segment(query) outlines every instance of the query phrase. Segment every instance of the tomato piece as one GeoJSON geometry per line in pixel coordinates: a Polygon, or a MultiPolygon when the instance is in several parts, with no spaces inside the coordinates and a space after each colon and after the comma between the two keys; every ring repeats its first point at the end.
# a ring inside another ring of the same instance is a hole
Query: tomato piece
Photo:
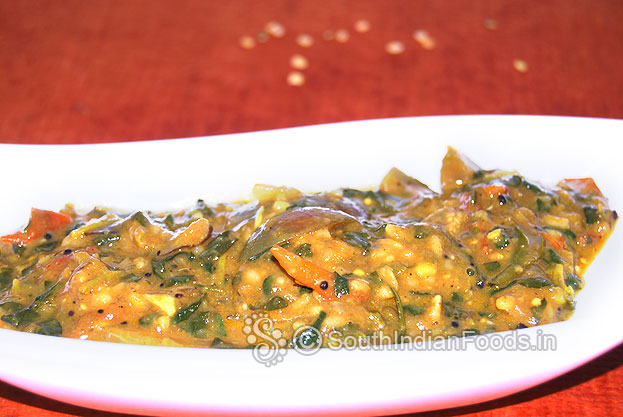
{"type": "Polygon", "coordinates": [[[554,237],[548,233],[544,232],[540,233],[546,241],[552,246],[557,249],[562,249],[565,247],[565,243],[563,238],[564,237],[560,236],[557,238],[554,237]]]}
{"type": "Polygon", "coordinates": [[[338,298],[335,293],[335,275],[328,271],[278,245],[274,245],[270,250],[271,254],[275,257],[284,270],[298,283],[313,289],[325,298],[329,300],[335,300],[338,298]]]}
{"type": "Polygon", "coordinates": [[[14,243],[24,245],[29,243],[42,237],[49,232],[53,232],[71,223],[72,221],[71,217],[62,213],[60,213],[33,208],[31,211],[31,218],[29,223],[24,231],[0,237],[0,241],[8,243],[14,243]]]}
{"type": "Polygon", "coordinates": [[[592,178],[582,178],[578,179],[564,179],[563,182],[573,191],[583,194],[592,194],[594,193],[600,196],[604,196],[601,191],[596,184],[592,178]]]}
{"type": "Polygon", "coordinates": [[[497,185],[493,184],[495,185],[489,185],[485,187],[482,188],[483,193],[488,196],[491,198],[496,198],[500,195],[505,194],[507,191],[507,187],[503,185],[497,185]]]}

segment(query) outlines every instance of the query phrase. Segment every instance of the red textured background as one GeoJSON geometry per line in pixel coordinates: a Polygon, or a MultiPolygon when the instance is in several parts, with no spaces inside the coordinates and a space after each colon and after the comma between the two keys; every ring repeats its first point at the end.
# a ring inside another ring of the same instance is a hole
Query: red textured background
{"type": "Polygon", "coordinates": [[[40,1],[0,1],[0,142],[75,143],[186,137],[358,119],[419,115],[511,113],[612,117],[623,118],[623,5],[621,1],[534,0],[352,1],[329,0],[261,1],[40,1]],[[273,18],[286,26],[286,37],[269,41],[248,52],[237,45],[242,34],[254,35],[273,18]],[[289,58],[294,52],[303,52],[310,61],[306,85],[299,89],[285,84],[289,58]],[[350,28],[352,38],[345,44],[323,41],[320,36],[326,29],[350,28]],[[418,28],[427,29],[437,42],[437,48],[426,52],[410,36],[418,28]],[[308,32],[316,37],[316,44],[307,50],[297,46],[293,39],[298,32],[308,32]],[[388,56],[383,45],[393,39],[405,41],[406,51],[400,56],[388,56]],[[353,22],[361,17],[370,20],[372,30],[365,34],[352,33],[353,22]],[[528,73],[519,73],[511,67],[514,58],[524,59],[529,65],[528,73]],[[500,25],[496,31],[486,30],[483,20],[494,17],[500,25]]]}
{"type": "MultiPolygon", "coordinates": [[[[33,143],[89,143],[199,136],[371,118],[450,114],[544,114],[623,118],[623,1],[561,0],[412,0],[186,1],[79,1],[22,1],[0,1],[0,142],[33,143]],[[241,34],[256,35],[270,19],[284,24],[287,35],[245,51],[237,45],[241,34]],[[291,87],[285,83],[290,55],[300,52],[310,60],[304,87],[291,87]],[[437,42],[433,50],[423,50],[410,36],[417,29],[426,29],[437,42]],[[321,40],[325,29],[349,29],[351,37],[345,44],[321,40]],[[403,54],[391,57],[383,49],[389,40],[402,40],[407,48],[403,54]],[[307,50],[295,45],[295,35],[303,31],[315,37],[315,45],[307,50]],[[362,35],[353,31],[353,23],[362,17],[370,21],[371,31],[362,35]],[[529,70],[523,74],[512,68],[514,58],[527,61],[529,70]],[[488,30],[482,22],[489,17],[498,21],[498,30],[488,30]]],[[[618,348],[576,371],[528,391],[488,403],[429,415],[520,416],[580,416],[623,415],[623,348],[618,348]]],[[[110,415],[48,400],[0,383],[0,416],[53,415],[110,415]]]]}

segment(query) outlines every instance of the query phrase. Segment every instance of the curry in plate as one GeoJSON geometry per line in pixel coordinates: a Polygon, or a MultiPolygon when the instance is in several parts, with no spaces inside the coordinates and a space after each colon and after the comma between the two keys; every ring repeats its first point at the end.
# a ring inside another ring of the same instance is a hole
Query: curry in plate
{"type": "Polygon", "coordinates": [[[440,194],[395,168],[386,175],[377,191],[345,189],[308,195],[291,188],[256,185],[251,202],[208,205],[201,200],[191,209],[167,213],[140,212],[120,213],[98,207],[82,215],[69,206],[58,212],[33,209],[25,230],[0,237],[0,328],[82,339],[140,344],[200,347],[249,347],[244,321],[256,313],[265,314],[291,346],[315,342],[310,335],[296,330],[310,326],[321,334],[353,339],[361,343],[399,343],[419,335],[448,337],[495,332],[567,320],[573,312],[575,295],[584,287],[583,274],[611,233],[618,217],[592,179],[564,179],[556,187],[547,188],[514,172],[482,169],[450,147],[443,161],[440,194]]]}

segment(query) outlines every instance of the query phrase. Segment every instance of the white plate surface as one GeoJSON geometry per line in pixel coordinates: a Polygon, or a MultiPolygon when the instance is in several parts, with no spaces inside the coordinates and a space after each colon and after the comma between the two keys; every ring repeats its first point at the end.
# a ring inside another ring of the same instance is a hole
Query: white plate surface
{"type": "MultiPolygon", "coordinates": [[[[125,210],[182,208],[191,206],[198,197],[212,203],[247,198],[254,183],[294,186],[304,191],[319,191],[343,187],[375,187],[392,165],[439,190],[439,172],[446,145],[452,145],[485,168],[513,169],[548,186],[563,178],[593,177],[615,209],[623,210],[623,120],[520,116],[460,116],[375,120],[203,138],[101,145],[53,146],[0,145],[0,175],[1,179],[0,234],[11,232],[27,222],[30,207],[58,210],[68,201],[85,210],[96,204],[125,210]]],[[[500,334],[506,338],[525,335],[535,341],[539,331],[556,337],[556,349],[547,351],[483,350],[471,342],[463,349],[446,351],[429,349],[431,344],[414,349],[367,351],[322,351],[310,357],[290,351],[278,366],[265,367],[254,360],[250,350],[216,350],[136,346],[65,339],[0,330],[0,379],[42,395],[83,406],[114,411],[148,414],[212,413],[221,414],[383,414],[429,410],[479,402],[510,394],[553,378],[584,363],[623,341],[623,328],[620,324],[620,301],[623,297],[623,229],[619,226],[586,274],[586,288],[579,294],[575,315],[567,322],[500,334]]]]}

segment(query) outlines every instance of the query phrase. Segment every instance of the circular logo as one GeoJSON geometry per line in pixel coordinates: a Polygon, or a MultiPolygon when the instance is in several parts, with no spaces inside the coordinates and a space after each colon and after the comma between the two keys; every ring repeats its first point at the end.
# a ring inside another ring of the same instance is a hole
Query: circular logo
{"type": "Polygon", "coordinates": [[[246,336],[246,339],[249,344],[254,345],[252,352],[254,359],[258,362],[263,364],[267,367],[273,366],[283,361],[284,356],[287,354],[287,341],[280,330],[274,329],[273,322],[267,314],[259,313],[245,319],[244,323],[243,332],[246,336]]]}
{"type": "Polygon", "coordinates": [[[323,337],[321,332],[313,326],[302,326],[295,331],[293,337],[293,349],[299,353],[306,356],[310,356],[318,352],[322,346],[323,337]]]}

